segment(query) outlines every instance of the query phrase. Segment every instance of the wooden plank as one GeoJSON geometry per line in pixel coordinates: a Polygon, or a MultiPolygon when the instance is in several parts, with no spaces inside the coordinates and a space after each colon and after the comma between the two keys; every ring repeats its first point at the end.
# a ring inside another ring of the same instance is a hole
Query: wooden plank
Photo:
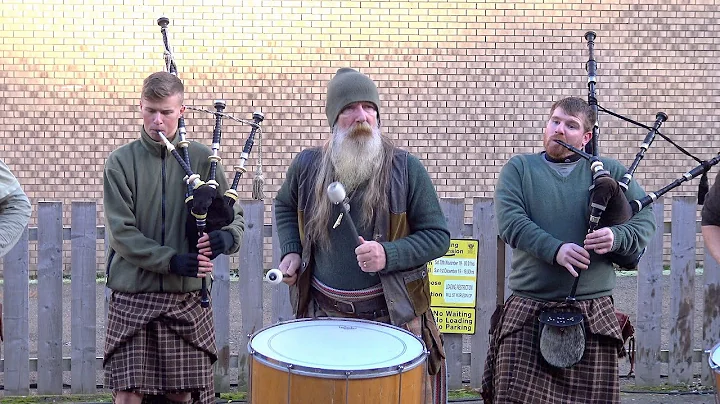
{"type": "MultiPolygon", "coordinates": [[[[294,318],[290,301],[288,287],[284,284],[270,286],[272,307],[271,320],[273,324],[294,318]]],[[[278,268],[281,257],[280,244],[277,232],[278,231],[272,231],[272,268],[278,268]]],[[[274,211],[274,202],[271,207],[272,229],[276,230],[276,223],[274,211]]]]}
{"type": "Polygon", "coordinates": [[[694,309],[694,295],[696,227],[696,198],[692,196],[682,196],[673,198],[672,210],[671,261],[670,291],[669,342],[670,357],[669,362],[669,380],[670,384],[690,383],[693,378],[692,353],[692,340],[694,309]]]}
{"type": "Polygon", "coordinates": [[[242,315],[242,332],[238,342],[239,352],[238,389],[242,391],[248,391],[249,379],[249,354],[246,348],[251,336],[263,327],[262,287],[263,265],[263,239],[262,234],[264,215],[264,201],[253,200],[251,201],[242,201],[246,226],[243,244],[240,251],[239,269],[240,299],[240,307],[242,315]]]}
{"type": "Polygon", "coordinates": [[[97,263],[96,248],[97,233],[96,226],[97,208],[95,202],[73,202],[71,208],[71,290],[72,294],[71,307],[71,393],[76,394],[92,394],[96,392],[96,376],[95,363],[96,341],[96,273],[97,263]]]}
{"type": "Polygon", "coordinates": [[[473,221],[474,225],[473,238],[479,239],[479,261],[477,279],[482,279],[482,287],[476,284],[476,319],[475,334],[470,337],[471,347],[470,386],[481,386],[487,352],[489,347],[490,320],[498,301],[498,279],[504,279],[497,274],[499,270],[497,260],[492,258],[496,257],[498,249],[497,224],[494,208],[494,202],[492,198],[474,198],[473,205],[473,221]]]}
{"type": "MultiPolygon", "coordinates": [[[[503,291],[503,293],[498,293],[497,298],[497,304],[502,304],[508,292],[505,289],[504,269],[506,260],[506,247],[498,235],[496,238],[496,268],[503,273],[498,273],[497,278],[496,287],[498,291],[503,291]]],[[[473,218],[473,223],[475,220],[473,218]]]]}
{"type": "Polygon", "coordinates": [[[62,293],[63,283],[62,254],[63,247],[62,232],[62,202],[38,202],[38,263],[37,272],[38,282],[37,286],[38,294],[38,324],[43,325],[38,327],[38,355],[37,392],[44,395],[61,394],[63,385],[62,374],[62,318],[63,299],[62,293]]]}
{"type": "MultiPolygon", "coordinates": [[[[107,288],[107,282],[105,283],[104,292],[103,308],[104,312],[104,324],[106,330],[107,328],[108,317],[109,307],[109,302],[112,294],[112,290],[108,287],[107,288]]],[[[103,232],[105,259],[109,256],[109,251],[110,247],[109,242],[109,232],[103,232]]],[[[103,274],[107,278],[107,261],[104,261],[103,264],[104,269],[103,274]]]]}
{"type": "Polygon", "coordinates": [[[4,385],[5,396],[29,396],[29,253],[28,232],[26,228],[18,243],[5,255],[3,263],[4,273],[3,317],[5,358],[4,385]]]}
{"type": "Polygon", "coordinates": [[[216,345],[218,353],[218,359],[214,365],[214,376],[215,392],[221,393],[230,391],[231,378],[229,374],[230,348],[230,257],[224,254],[217,256],[213,261],[213,279],[211,291],[211,302],[212,306],[215,331],[216,345]]]}
{"type": "Polygon", "coordinates": [[[659,361],[661,342],[663,287],[663,240],[664,200],[660,199],[653,204],[652,208],[657,229],[653,237],[649,242],[645,253],[640,261],[637,276],[636,347],[636,353],[635,381],[637,386],[659,386],[661,382],[661,373],[659,361]]]}
{"type": "Polygon", "coordinates": [[[509,286],[509,278],[512,271],[512,265],[513,249],[498,237],[498,242],[502,242],[504,245],[505,256],[504,259],[504,272],[498,272],[498,277],[502,273],[504,280],[504,291],[503,300],[500,302],[503,303],[512,295],[512,291],[509,286]]]}
{"type": "Polygon", "coordinates": [[[708,351],[712,349],[720,343],[720,265],[711,256],[706,249],[704,257],[704,269],[703,274],[704,278],[703,297],[703,353],[701,371],[702,384],[709,386],[720,387],[715,385],[714,373],[710,371],[709,362],[709,355],[708,351]]]}
{"type": "MultiPolygon", "coordinates": [[[[446,357],[448,389],[458,389],[462,388],[462,368],[461,361],[463,341],[463,334],[444,334],[444,346],[446,357]]],[[[439,202],[446,218],[451,239],[456,239],[461,237],[464,219],[464,198],[444,198],[439,202]]]]}

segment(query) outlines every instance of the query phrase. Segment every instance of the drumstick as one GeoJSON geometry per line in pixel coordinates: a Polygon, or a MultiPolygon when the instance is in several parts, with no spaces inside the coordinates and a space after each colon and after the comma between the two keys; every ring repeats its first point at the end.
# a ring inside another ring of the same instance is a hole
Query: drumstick
{"type": "MultiPolygon", "coordinates": [[[[338,226],[344,216],[347,220],[348,226],[351,234],[354,238],[356,242],[356,246],[360,246],[362,243],[360,237],[348,210],[348,206],[343,202],[346,196],[346,191],[342,183],[338,182],[332,182],[327,189],[327,195],[333,205],[340,205],[341,213],[336,222],[338,226]]],[[[375,272],[365,272],[373,277],[375,272]]]]}
{"type": "Polygon", "coordinates": [[[271,269],[265,274],[264,281],[274,285],[281,283],[283,278],[288,278],[291,276],[286,273],[284,273],[278,269],[274,268],[272,269],[271,269]]]}
{"type": "MultiPolygon", "coordinates": [[[[328,197],[333,204],[339,205],[342,211],[343,217],[347,218],[347,221],[351,234],[354,238],[358,246],[361,244],[357,230],[347,208],[344,203],[342,203],[346,196],[346,192],[344,186],[339,182],[334,182],[329,185],[327,189],[327,193],[328,197]]],[[[341,221],[340,217],[337,222],[341,221]]]]}

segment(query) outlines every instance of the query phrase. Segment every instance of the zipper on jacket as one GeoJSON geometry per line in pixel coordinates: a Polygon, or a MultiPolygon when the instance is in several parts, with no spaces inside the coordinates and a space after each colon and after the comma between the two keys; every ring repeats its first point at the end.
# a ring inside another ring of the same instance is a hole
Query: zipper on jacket
{"type": "Polygon", "coordinates": [[[109,252],[109,257],[107,261],[106,270],[106,282],[108,278],[109,280],[109,270],[111,266],[111,264],[115,255],[115,250],[111,249],[109,249],[110,253],[109,252]]]}
{"type": "MultiPolygon", "coordinates": [[[[164,147],[161,151],[161,177],[162,175],[161,194],[161,245],[165,246],[165,227],[166,205],[166,155],[164,147]]],[[[164,292],[163,283],[164,276],[160,273],[158,273],[159,278],[160,292],[164,292]]]]}

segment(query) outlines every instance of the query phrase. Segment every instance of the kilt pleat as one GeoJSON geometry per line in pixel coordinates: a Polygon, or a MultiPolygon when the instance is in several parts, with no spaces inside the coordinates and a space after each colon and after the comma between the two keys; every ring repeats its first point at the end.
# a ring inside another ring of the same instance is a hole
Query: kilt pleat
{"type": "Polygon", "coordinates": [[[545,309],[565,307],[565,303],[545,302],[512,295],[505,304],[498,322],[491,331],[492,335],[485,366],[481,390],[485,403],[541,403],[545,404],[576,403],[619,403],[618,355],[622,347],[621,331],[615,314],[611,296],[577,302],[576,307],[583,313],[586,327],[586,345],[584,354],[580,362],[569,368],[561,369],[550,366],[541,356],[539,346],[539,314],[545,309]]]}
{"type": "Polygon", "coordinates": [[[109,306],[105,353],[103,362],[105,370],[105,385],[112,390],[128,390],[149,395],[161,395],[166,393],[199,392],[201,396],[214,396],[212,364],[216,361],[217,356],[211,310],[200,307],[199,293],[144,293],[134,294],[113,292],[109,306]]]}

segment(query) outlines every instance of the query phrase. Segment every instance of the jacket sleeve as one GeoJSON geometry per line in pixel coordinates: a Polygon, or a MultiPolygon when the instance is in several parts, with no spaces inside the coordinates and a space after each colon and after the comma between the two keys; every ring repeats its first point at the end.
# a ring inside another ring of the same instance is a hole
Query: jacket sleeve
{"type": "Polygon", "coordinates": [[[520,156],[514,156],[502,168],[496,185],[494,197],[499,236],[502,240],[513,248],[520,249],[549,264],[555,264],[555,257],[563,242],[541,228],[529,217],[527,208],[523,197],[522,180],[523,163],[520,156]]]}
{"type": "MultiPolygon", "coordinates": [[[[622,224],[609,227],[614,235],[614,242],[611,251],[621,255],[630,255],[639,252],[646,247],[656,230],[656,226],[651,205],[641,210],[637,213],[629,220],[622,224]]],[[[647,194],[633,178],[625,194],[628,201],[640,199],[647,194]]],[[[611,163],[605,163],[613,166],[613,175],[617,180],[626,172],[625,168],[617,161],[611,159],[611,163]]]]}
{"type": "Polygon", "coordinates": [[[301,156],[299,154],[292,162],[286,173],[286,178],[276,196],[274,204],[275,223],[279,240],[281,253],[281,258],[290,253],[295,253],[302,254],[302,248],[299,225],[298,212],[299,173],[301,156]]]}
{"type": "Polygon", "coordinates": [[[4,163],[0,162],[0,257],[3,256],[15,245],[22,235],[31,214],[31,206],[29,200],[21,188],[19,183],[4,163]]]}
{"type": "Polygon", "coordinates": [[[407,218],[410,234],[394,241],[382,242],[386,256],[386,265],[383,271],[388,272],[418,267],[447,253],[450,242],[450,235],[444,215],[441,209],[436,191],[426,170],[419,160],[414,156],[408,154],[408,175],[407,218]]]}
{"type": "Polygon", "coordinates": [[[701,226],[720,226],[720,172],[716,177],[714,182],[706,196],[701,212],[701,226]]]}
{"type": "Polygon", "coordinates": [[[110,248],[136,267],[159,273],[168,273],[170,258],[177,253],[173,247],[163,246],[154,240],[145,236],[137,227],[136,217],[133,211],[133,194],[127,183],[122,169],[111,153],[103,173],[103,198],[105,221],[109,231],[109,240],[110,248]]]}
{"type": "MultiPolygon", "coordinates": [[[[245,227],[245,222],[243,209],[240,203],[236,201],[236,202],[233,206],[233,213],[234,211],[233,221],[229,224],[223,227],[222,230],[228,230],[233,236],[233,244],[225,254],[234,254],[241,248],[245,227]]],[[[218,187],[220,195],[223,195],[229,188],[228,182],[222,166],[218,165],[216,173],[216,180],[218,183],[218,187]]]]}

